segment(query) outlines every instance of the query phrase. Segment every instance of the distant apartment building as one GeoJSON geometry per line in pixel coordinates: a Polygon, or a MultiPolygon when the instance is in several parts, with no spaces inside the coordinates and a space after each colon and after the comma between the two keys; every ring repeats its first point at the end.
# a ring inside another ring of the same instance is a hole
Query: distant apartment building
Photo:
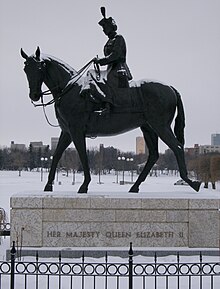
{"type": "Polygon", "coordinates": [[[214,146],[220,146],[220,134],[211,134],[211,145],[214,146]]]}
{"type": "Polygon", "coordinates": [[[26,144],[17,144],[13,141],[11,141],[11,147],[10,145],[11,150],[16,150],[25,151],[27,149],[25,145],[26,144]]]}
{"type": "Polygon", "coordinates": [[[145,142],[144,137],[139,137],[141,136],[137,137],[136,138],[136,152],[137,156],[139,154],[148,154],[148,149],[145,142]]]}
{"type": "Polygon", "coordinates": [[[199,148],[199,154],[214,153],[220,153],[220,145],[200,145],[199,148]]]}
{"type": "Polygon", "coordinates": [[[199,147],[201,147],[197,144],[195,144],[194,147],[185,148],[185,152],[189,154],[191,156],[195,156],[199,154],[199,147]]]}
{"type": "Polygon", "coordinates": [[[51,150],[54,151],[55,151],[56,148],[59,140],[59,137],[51,137],[51,150]]]}
{"type": "Polygon", "coordinates": [[[44,145],[42,141],[36,141],[34,142],[30,142],[30,146],[32,146],[32,149],[35,150],[40,150],[38,149],[44,150],[48,148],[48,145],[44,145]]]}
{"type": "Polygon", "coordinates": [[[185,152],[192,156],[196,156],[200,154],[215,153],[220,153],[220,145],[201,145],[195,144],[194,147],[190,148],[185,148],[185,152]]]}

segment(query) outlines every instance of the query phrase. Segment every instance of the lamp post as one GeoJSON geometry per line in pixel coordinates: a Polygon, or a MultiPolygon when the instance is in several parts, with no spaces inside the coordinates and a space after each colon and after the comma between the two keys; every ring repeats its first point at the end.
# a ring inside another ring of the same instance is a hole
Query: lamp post
{"type": "Polygon", "coordinates": [[[118,183],[118,178],[119,172],[119,168],[120,167],[116,166],[116,183],[118,183]]]}
{"type": "Polygon", "coordinates": [[[75,169],[73,169],[72,173],[73,171],[73,176],[72,185],[75,185],[75,169]]]}
{"type": "Polygon", "coordinates": [[[132,162],[135,160],[132,158],[127,158],[126,160],[127,162],[131,162],[131,181],[133,184],[133,167],[132,162]]]}
{"type": "Polygon", "coordinates": [[[98,164],[99,168],[98,169],[98,173],[99,179],[98,184],[103,184],[101,181],[101,172],[103,168],[103,162],[104,148],[103,144],[100,144],[99,151],[99,156],[98,154],[99,159],[98,160],[98,164]]]}
{"type": "Polygon", "coordinates": [[[121,161],[122,161],[122,170],[123,168],[122,173],[122,181],[123,182],[119,183],[124,185],[124,168],[125,170],[124,166],[125,158],[124,156],[120,157],[119,155],[118,160],[121,161]]]}
{"type": "Polygon", "coordinates": [[[56,171],[56,180],[58,183],[59,179],[59,168],[57,166],[56,171]]]}
{"type": "MultiPolygon", "coordinates": [[[[119,156],[118,159],[118,161],[122,161],[122,182],[121,180],[120,184],[124,184],[125,182],[124,178],[126,177],[124,175],[125,171],[125,162],[129,162],[133,162],[135,160],[132,158],[126,158],[123,156],[119,156]]],[[[133,168],[132,163],[131,164],[131,182],[133,182],[133,168]]],[[[118,175],[117,177],[117,183],[118,181],[118,175]]]]}
{"type": "Polygon", "coordinates": [[[41,183],[43,180],[43,170],[44,162],[47,162],[48,160],[49,159],[45,157],[41,157],[40,161],[41,159],[41,183]]]}

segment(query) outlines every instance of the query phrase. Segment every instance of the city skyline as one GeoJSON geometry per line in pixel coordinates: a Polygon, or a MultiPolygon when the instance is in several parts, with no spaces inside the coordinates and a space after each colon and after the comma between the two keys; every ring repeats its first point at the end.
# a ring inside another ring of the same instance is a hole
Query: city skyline
{"type": "MultiPolygon", "coordinates": [[[[45,147],[48,146],[52,150],[54,150],[58,141],[59,137],[52,136],[50,137],[50,141],[49,143],[45,143],[41,140],[30,140],[28,144],[22,143],[18,143],[13,140],[10,143],[10,147],[11,147],[23,150],[24,146],[27,148],[32,144],[36,143],[39,146],[45,147]]],[[[135,139],[135,150],[125,151],[118,148],[113,145],[112,147],[113,147],[124,152],[133,152],[137,154],[141,153],[147,153],[147,148],[145,143],[144,145],[144,137],[138,135],[135,139]]],[[[210,143],[203,144],[199,143],[200,144],[195,144],[194,143],[192,147],[185,147],[185,149],[194,148],[199,146],[202,147],[220,146],[220,134],[212,133],[210,136],[210,143]]],[[[100,143],[96,146],[90,147],[87,148],[95,148],[99,149],[100,145],[104,144],[100,143]]],[[[75,148],[73,144],[72,144],[68,147],[72,147],[75,148]]],[[[0,149],[3,148],[0,143],[0,149]]],[[[9,146],[4,146],[4,147],[8,147],[9,149],[9,146]]],[[[106,146],[103,147],[108,147],[108,145],[106,146]]]]}

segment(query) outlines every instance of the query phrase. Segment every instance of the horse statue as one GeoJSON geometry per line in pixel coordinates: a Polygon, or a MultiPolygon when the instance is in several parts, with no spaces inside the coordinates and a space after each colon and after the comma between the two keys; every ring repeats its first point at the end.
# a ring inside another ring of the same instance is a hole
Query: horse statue
{"type": "Polygon", "coordinates": [[[33,55],[29,56],[21,49],[21,55],[25,60],[24,70],[26,74],[29,85],[29,96],[32,102],[40,101],[47,92],[42,92],[41,87],[43,82],[48,87],[53,97],[49,104],[54,103],[55,111],[56,115],[61,131],[57,147],[54,153],[47,183],[43,191],[52,191],[55,174],[57,165],[65,149],[73,142],[78,153],[84,172],[84,180],[77,193],[87,193],[91,178],[86,151],[86,137],[99,136],[107,136],[120,134],[134,129],[140,127],[149,151],[149,157],[142,171],[128,192],[138,193],[140,185],[146,178],[153,166],[159,158],[158,147],[158,137],[174,152],[179,168],[181,178],[189,184],[195,191],[199,191],[201,181],[191,180],[188,178],[184,154],[184,131],[185,123],[184,110],[180,95],[176,89],[172,87],[158,82],[148,81],[133,82],[132,87],[120,89],[120,94],[124,102],[113,107],[108,117],[97,112],[96,109],[97,104],[80,94],[84,81],[85,77],[65,63],[52,56],[41,54],[39,46],[33,55]],[[177,114],[175,121],[174,133],[171,128],[171,125],[177,109],[177,114]]]}

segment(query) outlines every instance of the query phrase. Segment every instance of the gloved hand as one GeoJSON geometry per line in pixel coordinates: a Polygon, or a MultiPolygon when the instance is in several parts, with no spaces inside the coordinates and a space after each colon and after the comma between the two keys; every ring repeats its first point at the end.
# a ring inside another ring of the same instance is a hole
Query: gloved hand
{"type": "Polygon", "coordinates": [[[99,57],[98,56],[93,58],[93,62],[96,64],[99,64],[99,57]]]}

